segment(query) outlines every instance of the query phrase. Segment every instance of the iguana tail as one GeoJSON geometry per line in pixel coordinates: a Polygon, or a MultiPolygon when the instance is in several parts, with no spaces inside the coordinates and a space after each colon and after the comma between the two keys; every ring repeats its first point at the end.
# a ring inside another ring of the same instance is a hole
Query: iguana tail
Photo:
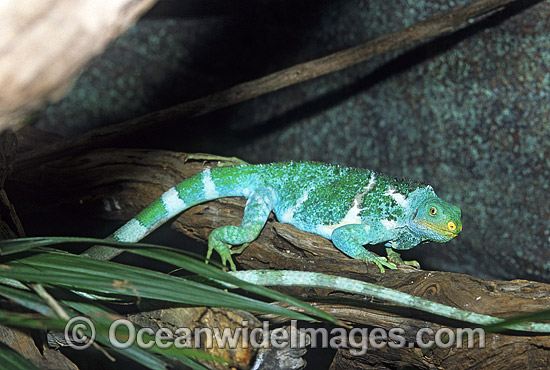
{"type": "MultiPolygon", "coordinates": [[[[168,190],[159,198],[108,237],[108,239],[124,242],[138,242],[165,222],[187,209],[203,202],[229,196],[247,196],[247,190],[256,181],[255,166],[236,166],[234,167],[223,167],[212,169],[208,169],[185,180],[168,190]]],[[[110,259],[121,253],[119,249],[111,248],[108,253],[104,247],[95,246],[87,250],[84,254],[93,258],[110,259]]]]}

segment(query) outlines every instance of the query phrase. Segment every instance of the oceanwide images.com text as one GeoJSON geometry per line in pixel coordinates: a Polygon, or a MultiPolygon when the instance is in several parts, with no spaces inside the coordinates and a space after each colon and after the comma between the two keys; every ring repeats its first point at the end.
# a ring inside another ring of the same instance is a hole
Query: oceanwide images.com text
{"type": "MultiPolygon", "coordinates": [[[[290,326],[270,330],[269,321],[264,321],[261,327],[250,328],[247,321],[242,322],[240,327],[227,328],[205,327],[168,329],[164,328],[156,330],[145,327],[138,327],[129,320],[119,319],[111,324],[107,334],[110,344],[115,348],[124,349],[134,345],[144,348],[151,348],[155,345],[159,348],[199,348],[206,349],[215,347],[244,348],[271,348],[305,348],[349,348],[352,355],[364,355],[368,349],[398,348],[431,348],[435,346],[441,348],[464,348],[485,348],[485,331],[480,328],[441,328],[435,331],[430,328],[421,328],[414,334],[405,336],[405,329],[397,327],[389,329],[379,328],[354,328],[348,329],[340,327],[330,328],[299,328],[296,320],[292,320],[290,326]]],[[[96,328],[89,318],[79,316],[70,320],[65,327],[64,339],[69,346],[75,349],[86,349],[96,340],[96,328]]]]}

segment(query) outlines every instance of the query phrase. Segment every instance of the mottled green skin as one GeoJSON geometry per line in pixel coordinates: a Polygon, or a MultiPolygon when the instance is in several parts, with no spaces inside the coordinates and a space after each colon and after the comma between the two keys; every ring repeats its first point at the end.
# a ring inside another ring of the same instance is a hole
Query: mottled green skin
{"type": "Polygon", "coordinates": [[[208,259],[214,249],[221,255],[224,265],[228,260],[232,269],[236,269],[230,255],[240,252],[259,235],[272,210],[281,222],[288,223],[302,230],[315,233],[332,240],[335,246],[350,257],[376,263],[383,272],[385,267],[396,268],[395,262],[403,263],[396,252],[388,251],[388,255],[393,261],[375,255],[365,249],[363,245],[384,243],[393,249],[408,249],[425,241],[445,242],[455,237],[461,230],[460,209],[441,200],[429,185],[393,179],[372,171],[312,162],[286,162],[261,165],[247,165],[206,170],[184,181],[172,188],[112,235],[113,239],[121,241],[137,241],[178,213],[199,203],[227,196],[245,196],[247,202],[241,226],[224,226],[213,231],[209,237],[208,259]],[[235,245],[243,245],[242,249],[232,250],[235,245]]]}
{"type": "Polygon", "coordinates": [[[367,222],[370,218],[396,220],[404,215],[404,211],[393,198],[383,194],[388,187],[393,187],[397,192],[406,195],[417,189],[425,188],[426,184],[400,181],[372,171],[334,165],[310,162],[290,162],[265,165],[260,165],[263,170],[261,177],[265,183],[275,188],[279,197],[275,212],[278,216],[283,214],[285,210],[291,208],[296,205],[302,195],[307,192],[309,196],[295,212],[292,224],[298,225],[302,224],[304,228],[312,229],[318,225],[329,225],[338,224],[345,216],[354,203],[355,198],[369,183],[373,174],[376,182],[371,190],[367,192],[359,202],[359,207],[363,209],[359,214],[363,222],[367,222]]]}

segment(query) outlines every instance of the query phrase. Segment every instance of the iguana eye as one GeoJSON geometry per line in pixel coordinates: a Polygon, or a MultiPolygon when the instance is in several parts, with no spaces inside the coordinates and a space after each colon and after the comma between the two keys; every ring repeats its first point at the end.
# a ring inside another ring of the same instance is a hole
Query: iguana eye
{"type": "Polygon", "coordinates": [[[431,207],[429,211],[429,212],[431,216],[435,216],[437,214],[437,210],[436,207],[431,207]]]}
{"type": "Polygon", "coordinates": [[[450,221],[447,224],[447,226],[450,231],[454,231],[456,228],[456,224],[454,222],[450,221]]]}

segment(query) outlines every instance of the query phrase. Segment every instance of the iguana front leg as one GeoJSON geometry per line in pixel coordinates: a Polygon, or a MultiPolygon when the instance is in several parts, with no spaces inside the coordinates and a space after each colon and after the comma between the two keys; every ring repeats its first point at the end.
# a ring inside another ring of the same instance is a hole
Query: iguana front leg
{"type": "Polygon", "coordinates": [[[274,206],[274,194],[271,188],[261,188],[255,190],[248,198],[245,208],[242,223],[240,227],[230,225],[217,228],[209,234],[208,250],[206,258],[206,263],[210,258],[213,250],[215,250],[220,254],[222,262],[224,266],[229,262],[231,270],[235,271],[236,267],[231,257],[232,254],[240,254],[248,245],[248,244],[257,238],[264,226],[274,206]],[[236,245],[242,245],[242,247],[237,249],[232,250],[231,247],[236,245]]]}
{"type": "Polygon", "coordinates": [[[418,261],[414,260],[406,261],[401,258],[400,254],[390,247],[386,247],[387,259],[389,261],[397,265],[407,265],[420,269],[420,265],[418,261]]]}
{"type": "Polygon", "coordinates": [[[375,226],[360,224],[349,224],[335,229],[331,237],[334,244],[340,251],[353,258],[362,260],[366,262],[374,262],[383,274],[385,271],[384,266],[394,270],[398,267],[395,264],[389,261],[384,257],[377,256],[363,247],[365,244],[375,244],[377,241],[377,236],[382,230],[375,226]]]}
{"type": "Polygon", "coordinates": [[[404,261],[399,254],[395,249],[400,250],[405,250],[409,249],[418,244],[422,242],[421,238],[411,233],[405,228],[398,236],[396,239],[386,243],[386,247],[387,259],[397,265],[408,265],[412,266],[416,268],[420,268],[420,264],[415,260],[408,261],[404,261]]]}

